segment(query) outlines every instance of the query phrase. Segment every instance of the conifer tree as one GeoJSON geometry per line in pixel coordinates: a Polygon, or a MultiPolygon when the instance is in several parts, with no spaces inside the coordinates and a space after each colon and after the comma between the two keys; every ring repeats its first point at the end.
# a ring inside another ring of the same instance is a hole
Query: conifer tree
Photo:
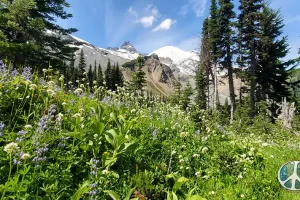
{"type": "Polygon", "coordinates": [[[143,88],[146,84],[146,80],[145,75],[146,75],[144,71],[142,71],[142,67],[143,67],[145,61],[143,57],[141,56],[139,56],[136,60],[136,68],[137,68],[135,72],[134,72],[132,76],[132,80],[130,82],[129,86],[130,90],[132,90],[137,94],[138,90],[143,96],[143,88]]]}
{"type": "Polygon", "coordinates": [[[182,106],[185,111],[189,106],[191,101],[191,99],[190,99],[193,93],[193,90],[191,85],[189,81],[183,90],[182,99],[182,106]]]}
{"type": "Polygon", "coordinates": [[[87,74],[88,78],[89,87],[92,88],[93,86],[93,75],[92,66],[90,63],[89,69],[87,74]]]}
{"type": "Polygon", "coordinates": [[[259,41],[259,37],[261,32],[260,20],[261,16],[261,11],[263,3],[263,0],[240,0],[240,4],[239,8],[240,12],[239,17],[239,28],[240,34],[239,32],[240,39],[239,37],[241,47],[240,52],[242,58],[241,59],[244,63],[244,65],[248,66],[249,75],[250,89],[250,116],[253,117],[255,116],[255,100],[256,102],[255,94],[257,79],[257,61],[256,59],[258,54],[257,50],[259,41]]]}
{"type": "MultiPolygon", "coordinates": [[[[94,81],[97,81],[97,63],[95,59],[95,62],[94,62],[94,68],[93,69],[92,77],[93,77],[93,83],[94,83],[94,81]]],[[[94,85],[94,84],[93,84],[94,85]]]]}
{"type": "Polygon", "coordinates": [[[284,61],[282,60],[287,54],[289,50],[287,42],[287,37],[282,37],[283,28],[284,26],[283,19],[280,13],[280,10],[274,10],[270,8],[266,5],[264,5],[260,21],[261,29],[260,40],[258,44],[258,59],[256,71],[257,77],[257,82],[259,89],[256,93],[257,93],[257,100],[265,100],[268,98],[280,102],[283,97],[289,97],[290,95],[288,80],[289,73],[287,68],[294,62],[292,60],[284,61]]]}
{"type": "Polygon", "coordinates": [[[220,52],[218,46],[219,43],[221,38],[221,35],[219,27],[219,11],[217,3],[217,0],[211,0],[210,15],[210,17],[208,21],[208,34],[209,32],[208,42],[211,54],[211,58],[214,70],[214,107],[217,108],[218,103],[219,105],[218,98],[218,88],[217,69],[217,65],[219,60],[220,54],[220,52]]]}
{"type": "Polygon", "coordinates": [[[115,69],[115,76],[116,80],[115,82],[119,87],[123,87],[124,83],[124,79],[122,71],[121,71],[118,62],[115,69]]]}
{"type": "Polygon", "coordinates": [[[116,65],[114,64],[111,71],[111,88],[109,88],[113,91],[116,91],[117,87],[116,83],[117,85],[117,78],[116,69],[116,65]]]}
{"type": "Polygon", "coordinates": [[[97,85],[99,86],[103,86],[103,75],[102,68],[99,62],[97,73],[97,85]]]}
{"type": "Polygon", "coordinates": [[[61,66],[63,62],[70,59],[70,54],[75,52],[77,48],[74,46],[75,42],[58,36],[59,34],[66,35],[78,31],[75,29],[64,29],[56,23],[57,19],[67,19],[73,16],[67,13],[64,9],[70,6],[65,0],[13,0],[15,1],[0,0],[0,38],[4,41],[0,43],[0,57],[8,57],[15,65],[24,64],[29,64],[37,66],[45,65],[50,61],[52,67],[61,66]]]}
{"type": "Polygon", "coordinates": [[[106,88],[109,89],[107,90],[112,89],[112,71],[110,59],[109,58],[107,65],[107,67],[105,71],[105,80],[106,88]]]}
{"type": "Polygon", "coordinates": [[[231,107],[231,121],[233,120],[234,112],[236,108],[235,94],[234,90],[233,73],[232,61],[234,52],[233,53],[234,41],[234,34],[233,27],[234,29],[233,21],[235,17],[235,14],[233,10],[234,6],[232,2],[231,1],[233,0],[219,0],[220,10],[219,9],[219,14],[220,36],[221,34],[220,40],[218,46],[219,51],[220,49],[220,62],[222,66],[222,68],[227,70],[230,97],[231,107]]]}
{"type": "Polygon", "coordinates": [[[86,65],[86,61],[85,59],[83,50],[81,50],[80,55],[78,66],[78,78],[81,79],[85,78],[86,76],[84,75],[86,71],[85,72],[86,65]]]}

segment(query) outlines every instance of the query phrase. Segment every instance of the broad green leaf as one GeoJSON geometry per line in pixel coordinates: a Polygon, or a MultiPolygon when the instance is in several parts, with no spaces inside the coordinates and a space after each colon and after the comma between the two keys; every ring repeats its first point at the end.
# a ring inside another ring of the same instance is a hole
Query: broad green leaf
{"type": "Polygon", "coordinates": [[[71,200],[80,200],[81,196],[87,193],[88,193],[89,189],[89,184],[90,183],[86,182],[84,184],[80,186],[80,187],[71,198],[71,200]]]}
{"type": "Polygon", "coordinates": [[[115,192],[111,190],[105,190],[104,192],[108,194],[113,200],[121,200],[120,196],[115,192]]]}
{"type": "Polygon", "coordinates": [[[178,200],[178,199],[177,195],[173,192],[172,191],[173,200],[178,200]]]}
{"type": "Polygon", "coordinates": [[[176,193],[176,192],[184,183],[188,181],[188,179],[184,177],[180,177],[175,183],[173,187],[172,191],[176,193]]]}
{"type": "MultiPolygon", "coordinates": [[[[130,198],[132,194],[136,188],[135,186],[134,188],[133,188],[129,191],[124,199],[125,200],[130,200],[130,198]]],[[[138,200],[138,198],[134,198],[137,199],[138,200]]],[[[131,200],[133,200],[132,198],[131,200]]]]}

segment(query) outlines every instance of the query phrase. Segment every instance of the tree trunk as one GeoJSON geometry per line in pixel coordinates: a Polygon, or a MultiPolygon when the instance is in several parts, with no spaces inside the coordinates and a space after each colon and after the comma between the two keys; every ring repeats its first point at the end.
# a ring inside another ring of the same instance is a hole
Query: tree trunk
{"type": "Polygon", "coordinates": [[[217,66],[215,65],[217,65],[215,62],[214,67],[214,109],[217,109],[217,106],[219,102],[218,101],[218,88],[217,73],[217,66]]]}
{"type": "Polygon", "coordinates": [[[256,68],[255,47],[255,43],[254,38],[251,43],[251,76],[250,94],[250,110],[251,108],[250,115],[253,119],[255,115],[255,96],[256,78],[256,68]]]}
{"type": "Polygon", "coordinates": [[[231,108],[231,116],[230,121],[232,122],[234,118],[234,113],[236,108],[235,95],[234,88],[233,75],[233,71],[231,58],[230,53],[230,46],[228,46],[227,49],[227,65],[228,73],[229,89],[230,94],[231,108]]]}

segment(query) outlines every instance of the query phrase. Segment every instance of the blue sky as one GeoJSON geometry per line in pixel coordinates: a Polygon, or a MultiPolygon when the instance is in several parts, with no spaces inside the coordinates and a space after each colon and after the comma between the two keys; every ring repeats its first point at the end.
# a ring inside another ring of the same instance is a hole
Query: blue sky
{"type": "MultiPolygon", "coordinates": [[[[74,27],[80,30],[74,35],[83,39],[99,47],[118,47],[125,41],[130,41],[131,44],[135,46],[137,50],[143,53],[149,53],[163,46],[170,45],[178,47],[184,50],[195,50],[199,45],[199,37],[201,30],[203,20],[207,17],[209,12],[210,0],[67,0],[72,5],[67,11],[73,14],[73,18],[66,20],[60,20],[57,22],[66,28],[74,27]]],[[[269,0],[271,7],[277,9],[281,9],[285,22],[284,34],[288,36],[291,49],[290,53],[288,57],[296,57],[298,49],[300,46],[300,0],[269,0]]],[[[238,0],[234,0],[236,7],[238,6],[238,0]]]]}

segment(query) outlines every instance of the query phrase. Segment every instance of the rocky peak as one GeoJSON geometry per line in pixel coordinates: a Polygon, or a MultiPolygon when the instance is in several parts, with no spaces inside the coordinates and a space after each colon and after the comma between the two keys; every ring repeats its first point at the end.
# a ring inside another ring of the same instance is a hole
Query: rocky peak
{"type": "Polygon", "coordinates": [[[137,50],[131,45],[129,41],[125,42],[124,42],[120,48],[121,49],[123,49],[129,51],[131,53],[137,53],[137,50]]]}

